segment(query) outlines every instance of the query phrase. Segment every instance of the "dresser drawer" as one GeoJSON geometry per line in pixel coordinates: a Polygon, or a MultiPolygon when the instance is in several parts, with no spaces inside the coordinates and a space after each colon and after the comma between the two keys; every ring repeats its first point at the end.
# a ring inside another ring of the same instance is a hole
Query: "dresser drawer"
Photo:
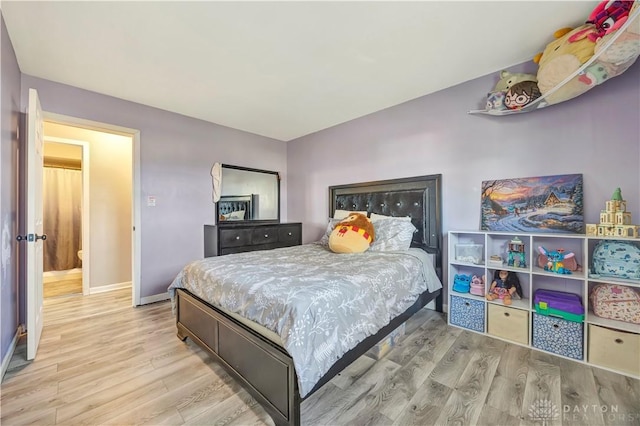
{"type": "Polygon", "coordinates": [[[235,247],[247,245],[251,245],[251,241],[252,233],[253,229],[220,229],[220,248],[229,247],[235,247]]]}
{"type": "Polygon", "coordinates": [[[528,345],[529,323],[529,313],[523,310],[492,304],[488,304],[488,334],[525,345],[528,345]]]}
{"type": "Polygon", "coordinates": [[[282,243],[291,244],[300,244],[301,238],[301,230],[300,226],[296,225],[290,225],[284,226],[279,227],[278,232],[278,241],[282,243]]]}
{"type": "Polygon", "coordinates": [[[638,376],[640,376],[640,335],[632,333],[614,330],[590,324],[589,329],[588,362],[597,365],[613,369],[638,376]]]}
{"type": "Polygon", "coordinates": [[[253,229],[251,245],[267,244],[279,241],[278,240],[278,227],[260,227],[253,229]]]}

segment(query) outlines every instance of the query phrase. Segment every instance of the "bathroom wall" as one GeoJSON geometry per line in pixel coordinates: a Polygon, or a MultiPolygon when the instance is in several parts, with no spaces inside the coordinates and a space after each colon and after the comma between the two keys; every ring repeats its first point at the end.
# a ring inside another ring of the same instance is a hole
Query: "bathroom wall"
{"type": "MultiPolygon", "coordinates": [[[[45,137],[48,136],[85,141],[89,143],[90,199],[90,222],[89,226],[90,240],[89,260],[90,264],[90,286],[91,290],[104,286],[130,282],[132,273],[132,151],[132,141],[130,137],[105,133],[47,122],[44,127],[45,137]]],[[[88,259],[83,252],[84,262],[88,259]]]]}

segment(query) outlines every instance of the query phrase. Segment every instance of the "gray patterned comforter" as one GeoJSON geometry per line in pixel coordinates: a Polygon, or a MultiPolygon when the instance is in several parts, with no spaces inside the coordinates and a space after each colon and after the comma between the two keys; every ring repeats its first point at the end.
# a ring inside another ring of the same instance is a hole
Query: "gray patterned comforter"
{"type": "Polygon", "coordinates": [[[442,287],[427,254],[418,248],[403,252],[368,252],[357,254],[335,254],[321,244],[313,243],[300,246],[207,258],[188,264],[178,275],[168,289],[173,299],[176,288],[184,288],[215,306],[224,307],[273,331],[281,337],[284,347],[293,359],[298,378],[301,397],[305,396],[338,359],[362,340],[375,333],[414,303],[418,295],[426,290],[434,291],[442,287]]]}

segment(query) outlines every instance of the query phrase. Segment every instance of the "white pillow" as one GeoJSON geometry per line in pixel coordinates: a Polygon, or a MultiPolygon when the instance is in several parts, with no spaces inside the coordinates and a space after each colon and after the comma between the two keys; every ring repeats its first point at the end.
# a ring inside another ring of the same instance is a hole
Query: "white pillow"
{"type": "Polygon", "coordinates": [[[396,219],[406,221],[411,221],[411,217],[407,216],[403,217],[397,217],[389,216],[373,213],[371,213],[370,220],[373,222],[377,220],[394,219],[396,219]]]}
{"type": "Polygon", "coordinates": [[[365,211],[356,211],[344,210],[340,210],[336,209],[334,213],[333,218],[336,219],[343,219],[347,217],[352,213],[360,213],[366,216],[367,216],[367,212],[365,211]]]}
{"type": "Polygon", "coordinates": [[[329,242],[329,238],[331,233],[334,229],[336,224],[341,221],[341,219],[331,218],[329,218],[327,226],[325,232],[319,241],[320,245],[328,246],[329,242]]]}
{"type": "Polygon", "coordinates": [[[239,210],[237,211],[231,212],[227,217],[228,220],[243,220],[245,217],[245,210],[239,210]]]}
{"type": "Polygon", "coordinates": [[[403,218],[389,218],[374,222],[375,238],[368,251],[390,251],[407,250],[410,248],[413,237],[413,235],[417,230],[413,224],[403,218]]]}

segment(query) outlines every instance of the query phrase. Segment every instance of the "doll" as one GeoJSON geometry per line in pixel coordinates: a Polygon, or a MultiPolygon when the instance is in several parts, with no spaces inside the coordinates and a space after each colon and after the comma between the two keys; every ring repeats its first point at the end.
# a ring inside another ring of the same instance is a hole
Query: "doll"
{"type": "Polygon", "coordinates": [[[489,291],[486,296],[487,300],[502,299],[505,305],[510,305],[512,302],[512,298],[520,299],[522,296],[522,292],[519,280],[515,272],[512,272],[504,270],[496,270],[494,274],[494,278],[490,286],[489,291]]]}

